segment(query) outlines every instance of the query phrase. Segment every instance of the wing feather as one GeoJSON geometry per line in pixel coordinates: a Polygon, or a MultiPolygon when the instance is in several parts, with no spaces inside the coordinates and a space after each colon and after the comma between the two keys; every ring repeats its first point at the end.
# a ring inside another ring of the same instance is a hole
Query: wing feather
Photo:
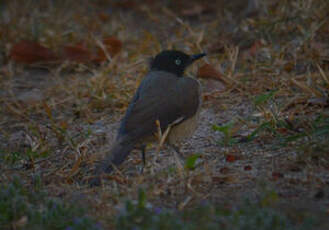
{"type": "Polygon", "coordinates": [[[172,74],[160,71],[152,71],[145,77],[137,91],[121,123],[118,138],[124,136],[128,136],[133,139],[137,139],[152,135],[156,132],[156,120],[160,121],[162,132],[169,126],[168,125],[180,118],[183,118],[182,121],[192,117],[197,111],[199,104],[199,84],[197,80],[187,77],[178,77],[172,74]]]}

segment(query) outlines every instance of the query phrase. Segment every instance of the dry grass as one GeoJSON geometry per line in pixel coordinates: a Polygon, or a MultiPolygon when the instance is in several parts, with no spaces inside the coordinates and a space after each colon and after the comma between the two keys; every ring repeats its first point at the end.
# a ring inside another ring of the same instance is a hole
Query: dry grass
{"type": "Polygon", "coordinates": [[[261,184],[265,183],[277,193],[283,203],[292,201],[311,210],[315,207],[328,208],[329,201],[328,110],[329,71],[328,19],[329,5],[326,0],[278,1],[262,1],[258,8],[249,9],[239,1],[185,1],[175,4],[168,1],[122,1],[68,1],[6,1],[0,4],[0,60],[2,65],[0,71],[0,153],[1,183],[9,183],[18,175],[26,187],[32,186],[34,176],[40,176],[43,187],[52,197],[88,204],[90,215],[99,219],[106,228],[114,227],[113,218],[118,213],[117,206],[127,199],[137,200],[139,188],[143,188],[150,203],[154,206],[184,210],[204,200],[234,206],[244,195],[255,202],[263,191],[261,184]],[[147,156],[148,165],[142,174],[138,171],[142,164],[139,153],[132,155],[115,174],[109,176],[101,188],[90,188],[82,182],[92,176],[91,171],[94,162],[102,158],[109,149],[116,134],[117,125],[142,77],[147,71],[148,58],[163,49],[174,48],[194,53],[206,50],[208,55],[205,61],[190,68],[188,74],[197,73],[199,67],[207,63],[212,67],[198,72],[200,77],[214,78],[221,81],[202,79],[204,87],[204,107],[201,124],[196,134],[182,149],[187,160],[199,154],[199,158],[189,166],[178,170],[175,166],[175,160],[170,149],[163,148],[154,167],[151,163],[158,146],[150,146],[147,156]],[[58,58],[49,62],[18,63],[10,55],[12,45],[24,39],[35,41],[50,49],[58,58]],[[63,47],[69,45],[73,46],[81,42],[89,50],[96,53],[99,48],[105,52],[105,62],[95,64],[91,59],[71,61],[64,58],[63,47]],[[124,44],[119,54],[111,55],[102,39],[113,35],[124,44]]]}

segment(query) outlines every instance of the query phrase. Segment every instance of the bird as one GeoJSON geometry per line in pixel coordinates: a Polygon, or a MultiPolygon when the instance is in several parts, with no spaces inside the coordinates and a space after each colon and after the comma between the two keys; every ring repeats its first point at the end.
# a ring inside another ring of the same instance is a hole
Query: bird
{"type": "Polygon", "coordinates": [[[189,55],[177,50],[164,50],[155,56],[150,63],[150,67],[148,72],[141,82],[132,99],[121,122],[115,142],[110,152],[95,168],[95,178],[92,183],[99,184],[99,176],[104,173],[111,173],[114,167],[119,166],[127,157],[133,149],[140,149],[142,153],[144,166],[145,164],[145,148],[147,143],[156,140],[156,134],[160,126],[162,133],[170,126],[171,128],[165,142],[170,145],[174,146],[192,135],[197,128],[202,100],[201,99],[201,86],[198,80],[184,75],[185,69],[197,60],[205,56],[207,53],[202,53],[189,55]]]}

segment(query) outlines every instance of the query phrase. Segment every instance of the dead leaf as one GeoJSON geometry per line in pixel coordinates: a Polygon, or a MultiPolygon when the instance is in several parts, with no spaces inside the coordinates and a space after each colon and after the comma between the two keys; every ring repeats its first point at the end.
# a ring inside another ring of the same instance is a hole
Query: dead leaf
{"type": "Polygon", "coordinates": [[[206,92],[211,94],[212,93],[218,92],[222,92],[226,90],[226,88],[224,84],[223,83],[223,82],[211,79],[209,79],[205,82],[204,87],[204,91],[202,92],[206,93],[206,92]]]}
{"type": "Polygon", "coordinates": [[[197,77],[199,78],[212,79],[219,80],[223,80],[223,75],[212,66],[213,65],[207,64],[205,64],[198,69],[197,77]]]}
{"type": "Polygon", "coordinates": [[[233,162],[237,160],[237,157],[233,155],[229,154],[227,155],[226,156],[225,160],[226,158],[226,162],[233,162]]]}
{"type": "Polygon", "coordinates": [[[29,64],[31,64],[39,62],[44,62],[42,63],[53,61],[57,59],[57,56],[49,49],[43,46],[36,42],[27,40],[23,40],[19,42],[14,44],[10,51],[9,56],[11,59],[18,63],[29,64]]]}
{"type": "Polygon", "coordinates": [[[82,43],[75,45],[68,45],[63,47],[64,57],[64,59],[79,63],[87,63],[92,61],[92,54],[90,50],[82,43]]]}
{"type": "Polygon", "coordinates": [[[102,44],[103,42],[104,47],[99,47],[97,53],[96,57],[93,58],[93,61],[99,63],[103,62],[107,60],[106,52],[112,57],[113,57],[118,54],[121,50],[123,45],[121,41],[115,37],[114,36],[110,36],[110,37],[103,39],[102,44]]]}
{"type": "Polygon", "coordinates": [[[121,41],[117,38],[113,36],[106,38],[103,41],[104,44],[107,49],[107,50],[112,57],[119,53],[121,50],[123,45],[121,41]]]}

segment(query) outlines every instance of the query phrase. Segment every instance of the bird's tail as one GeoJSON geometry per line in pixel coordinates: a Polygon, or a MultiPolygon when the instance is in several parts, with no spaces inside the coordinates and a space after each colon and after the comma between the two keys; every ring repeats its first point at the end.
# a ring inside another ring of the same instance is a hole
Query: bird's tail
{"type": "Polygon", "coordinates": [[[99,175],[102,173],[109,173],[113,170],[113,166],[118,166],[126,159],[129,154],[133,149],[135,145],[134,141],[128,140],[124,138],[119,138],[114,145],[111,150],[110,154],[106,156],[104,160],[96,166],[96,174],[99,175]]]}

